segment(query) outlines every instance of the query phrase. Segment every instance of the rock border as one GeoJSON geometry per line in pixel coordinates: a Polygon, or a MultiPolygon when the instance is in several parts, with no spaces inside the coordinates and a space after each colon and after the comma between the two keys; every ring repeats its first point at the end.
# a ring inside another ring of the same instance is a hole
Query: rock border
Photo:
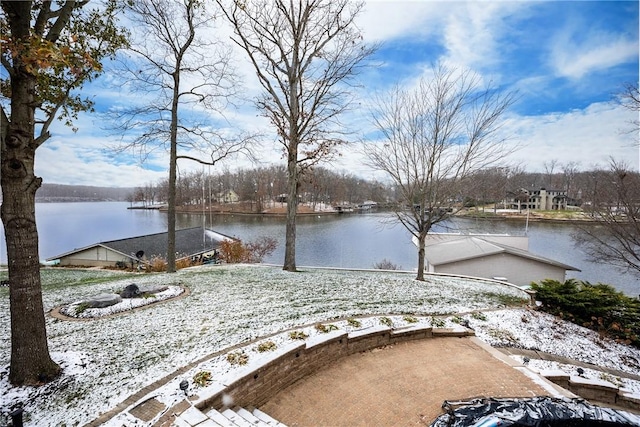
{"type": "Polygon", "coordinates": [[[130,313],[149,308],[159,304],[168,302],[187,297],[192,294],[189,288],[183,285],[177,285],[184,291],[176,296],[158,301],[154,301],[144,305],[133,308],[133,309],[116,313],[113,313],[98,317],[87,317],[83,318],[67,316],[60,311],[62,307],[63,307],[69,304],[60,305],[53,308],[48,312],[50,316],[59,320],[76,321],[92,321],[106,319],[118,316],[126,315],[130,313]]]}

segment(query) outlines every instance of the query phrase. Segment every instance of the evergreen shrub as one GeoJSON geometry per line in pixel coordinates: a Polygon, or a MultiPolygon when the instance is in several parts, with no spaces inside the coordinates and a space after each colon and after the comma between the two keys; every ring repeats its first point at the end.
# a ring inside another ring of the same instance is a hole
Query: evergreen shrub
{"type": "Polygon", "coordinates": [[[554,280],[547,279],[537,283],[532,283],[532,289],[536,291],[536,299],[542,302],[542,310],[582,326],[587,327],[616,340],[640,348],[640,300],[625,295],[608,284],[592,284],[588,282],[571,279],[561,282],[554,280]]]}

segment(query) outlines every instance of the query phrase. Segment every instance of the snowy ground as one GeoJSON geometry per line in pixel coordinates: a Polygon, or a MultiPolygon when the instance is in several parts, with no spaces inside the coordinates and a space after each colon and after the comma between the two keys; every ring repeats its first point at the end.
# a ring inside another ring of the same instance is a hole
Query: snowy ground
{"type": "MultiPolygon", "coordinates": [[[[44,301],[46,310],[102,293],[114,292],[129,284],[148,285],[187,286],[192,295],[157,304],[122,315],[89,321],[68,321],[47,317],[49,343],[53,358],[64,367],[64,375],[53,383],[36,389],[31,387],[13,388],[8,385],[8,368],[10,348],[8,290],[0,290],[0,414],[5,414],[17,404],[24,404],[26,426],[72,426],[85,424],[145,386],[206,355],[288,329],[323,322],[347,331],[352,326],[344,319],[354,317],[364,324],[379,324],[381,316],[389,316],[395,326],[404,326],[415,320],[427,324],[442,321],[431,315],[441,315],[449,325],[466,319],[480,338],[494,345],[506,345],[536,349],[595,364],[635,373],[640,370],[640,350],[603,340],[595,333],[542,313],[521,309],[510,309],[472,314],[478,310],[493,310],[527,297],[517,289],[493,283],[464,279],[433,277],[425,283],[415,282],[413,273],[383,272],[358,272],[312,269],[299,273],[289,273],[277,268],[238,265],[205,267],[181,271],[172,275],[140,275],[132,277],[113,272],[53,269],[43,272],[44,301]]],[[[217,376],[229,374],[231,368],[225,356],[210,360],[207,368],[217,376]]],[[[270,338],[279,347],[291,344],[287,333],[270,338]]],[[[253,361],[261,356],[254,348],[259,341],[245,351],[253,361]]],[[[624,382],[625,387],[640,393],[638,382],[624,382]]],[[[302,329],[312,336],[319,333],[312,325],[302,329]]]]}

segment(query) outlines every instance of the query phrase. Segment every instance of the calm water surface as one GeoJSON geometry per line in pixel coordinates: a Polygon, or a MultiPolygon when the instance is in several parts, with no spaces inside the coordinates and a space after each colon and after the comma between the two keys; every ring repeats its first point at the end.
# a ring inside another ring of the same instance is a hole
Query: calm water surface
{"type": "MultiPolygon", "coordinates": [[[[296,261],[299,266],[323,266],[353,268],[372,268],[375,263],[387,259],[407,271],[417,268],[417,251],[408,232],[401,226],[388,224],[389,215],[384,213],[369,214],[309,216],[299,218],[297,230],[296,261]]],[[[127,202],[99,202],[95,203],[40,203],[35,206],[40,240],[40,258],[44,259],[98,242],[166,231],[166,213],[153,210],[128,210],[127,202]]],[[[576,230],[572,225],[539,223],[529,223],[529,251],[577,267],[582,272],[568,272],[568,276],[592,282],[608,283],[633,296],[640,294],[640,284],[637,278],[608,266],[586,261],[581,250],[575,247],[570,234],[576,230]]],[[[182,228],[204,225],[222,233],[249,241],[262,236],[270,236],[278,241],[278,248],[265,262],[279,264],[283,263],[285,226],[284,218],[240,216],[190,215],[182,214],[177,216],[177,227],[182,228]]],[[[517,221],[490,221],[457,219],[448,225],[449,231],[524,234],[524,223],[517,221]]],[[[1,230],[0,263],[6,263],[6,250],[3,230],[1,230]]]]}

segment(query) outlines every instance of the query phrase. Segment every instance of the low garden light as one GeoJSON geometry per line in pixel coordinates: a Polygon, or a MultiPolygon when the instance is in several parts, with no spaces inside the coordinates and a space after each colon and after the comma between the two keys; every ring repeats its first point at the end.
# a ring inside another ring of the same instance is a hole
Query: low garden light
{"type": "Polygon", "coordinates": [[[15,409],[9,414],[11,418],[12,422],[12,427],[23,427],[23,417],[24,409],[20,406],[15,409]]]}
{"type": "Polygon", "coordinates": [[[180,390],[182,390],[187,396],[187,392],[189,385],[189,384],[187,380],[182,380],[179,385],[180,390]]]}

